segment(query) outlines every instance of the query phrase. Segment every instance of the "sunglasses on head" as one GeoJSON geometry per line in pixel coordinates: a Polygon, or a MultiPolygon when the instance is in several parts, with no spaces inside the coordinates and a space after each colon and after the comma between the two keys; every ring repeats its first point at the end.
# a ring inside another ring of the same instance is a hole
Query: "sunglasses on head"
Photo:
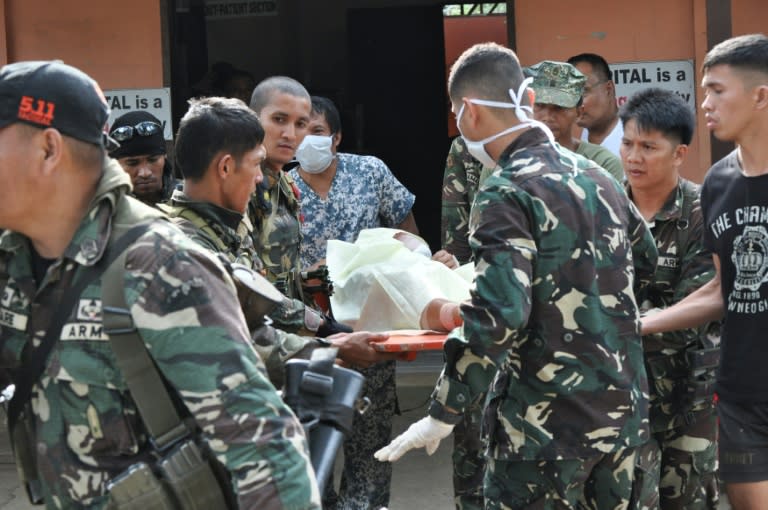
{"type": "Polygon", "coordinates": [[[111,131],[110,136],[119,142],[122,142],[130,140],[135,136],[141,136],[145,137],[154,135],[162,130],[162,126],[152,121],[144,121],[132,126],[122,126],[111,131]]]}

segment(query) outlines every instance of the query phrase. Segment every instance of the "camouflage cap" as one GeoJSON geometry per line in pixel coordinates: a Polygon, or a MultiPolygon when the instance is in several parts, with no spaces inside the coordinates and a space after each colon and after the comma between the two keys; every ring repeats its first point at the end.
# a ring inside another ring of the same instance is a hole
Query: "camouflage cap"
{"type": "Polygon", "coordinates": [[[586,77],[572,65],[565,62],[543,61],[524,69],[525,75],[533,78],[532,87],[535,93],[535,103],[552,104],[568,108],[576,107],[583,93],[586,77]]]}

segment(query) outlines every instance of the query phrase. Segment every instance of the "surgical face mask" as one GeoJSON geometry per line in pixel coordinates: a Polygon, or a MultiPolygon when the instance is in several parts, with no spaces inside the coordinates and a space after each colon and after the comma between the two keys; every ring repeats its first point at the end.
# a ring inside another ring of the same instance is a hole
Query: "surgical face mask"
{"type": "Polygon", "coordinates": [[[484,166],[492,168],[496,166],[496,161],[486,152],[485,145],[507,134],[530,127],[535,126],[540,127],[544,131],[554,146],[554,138],[551,132],[544,124],[529,117],[526,112],[532,113],[531,107],[522,105],[522,98],[525,93],[527,86],[532,82],[532,78],[528,78],[521,83],[516,95],[510,88],[509,92],[512,102],[508,103],[476,99],[469,99],[469,102],[480,105],[501,108],[514,109],[520,124],[518,124],[486,138],[478,141],[473,141],[468,139],[463,134],[460,127],[460,121],[464,111],[465,105],[463,104],[457,116],[457,127],[467,147],[468,152],[484,166]]]}
{"type": "Polygon", "coordinates": [[[306,135],[296,152],[296,158],[299,162],[302,169],[308,173],[313,174],[317,174],[322,172],[327,169],[333,160],[334,155],[331,149],[333,140],[333,136],[306,135]]]}

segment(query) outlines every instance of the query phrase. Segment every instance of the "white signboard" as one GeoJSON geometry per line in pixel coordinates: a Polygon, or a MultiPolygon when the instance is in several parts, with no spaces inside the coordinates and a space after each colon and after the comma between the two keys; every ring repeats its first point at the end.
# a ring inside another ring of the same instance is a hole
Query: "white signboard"
{"type": "Polygon", "coordinates": [[[680,60],[678,61],[655,61],[618,63],[610,65],[616,87],[616,95],[618,106],[623,105],[634,93],[649,87],[656,87],[672,91],[682,97],[696,111],[697,106],[695,96],[696,79],[693,61],[689,60],[680,60]]]}
{"type": "Polygon", "coordinates": [[[257,16],[273,16],[278,14],[278,0],[206,0],[204,7],[205,16],[206,20],[234,18],[257,16]]]}
{"type": "Polygon", "coordinates": [[[144,110],[158,118],[162,122],[165,140],[172,140],[171,99],[169,88],[158,88],[156,89],[117,89],[104,91],[111,112],[108,120],[110,127],[115,119],[130,111],[144,110]]]}

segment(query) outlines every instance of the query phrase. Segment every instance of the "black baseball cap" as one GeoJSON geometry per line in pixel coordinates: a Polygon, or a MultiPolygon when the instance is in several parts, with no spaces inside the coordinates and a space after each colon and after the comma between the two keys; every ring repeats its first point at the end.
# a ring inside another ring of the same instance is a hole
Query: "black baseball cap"
{"type": "Polygon", "coordinates": [[[60,61],[26,61],[9,64],[0,68],[0,128],[16,122],[20,122],[43,129],[51,127],[56,129],[63,134],[82,141],[103,147],[107,150],[117,147],[116,141],[110,139],[105,132],[109,111],[103,92],[96,81],[83,72],[60,61]]]}

